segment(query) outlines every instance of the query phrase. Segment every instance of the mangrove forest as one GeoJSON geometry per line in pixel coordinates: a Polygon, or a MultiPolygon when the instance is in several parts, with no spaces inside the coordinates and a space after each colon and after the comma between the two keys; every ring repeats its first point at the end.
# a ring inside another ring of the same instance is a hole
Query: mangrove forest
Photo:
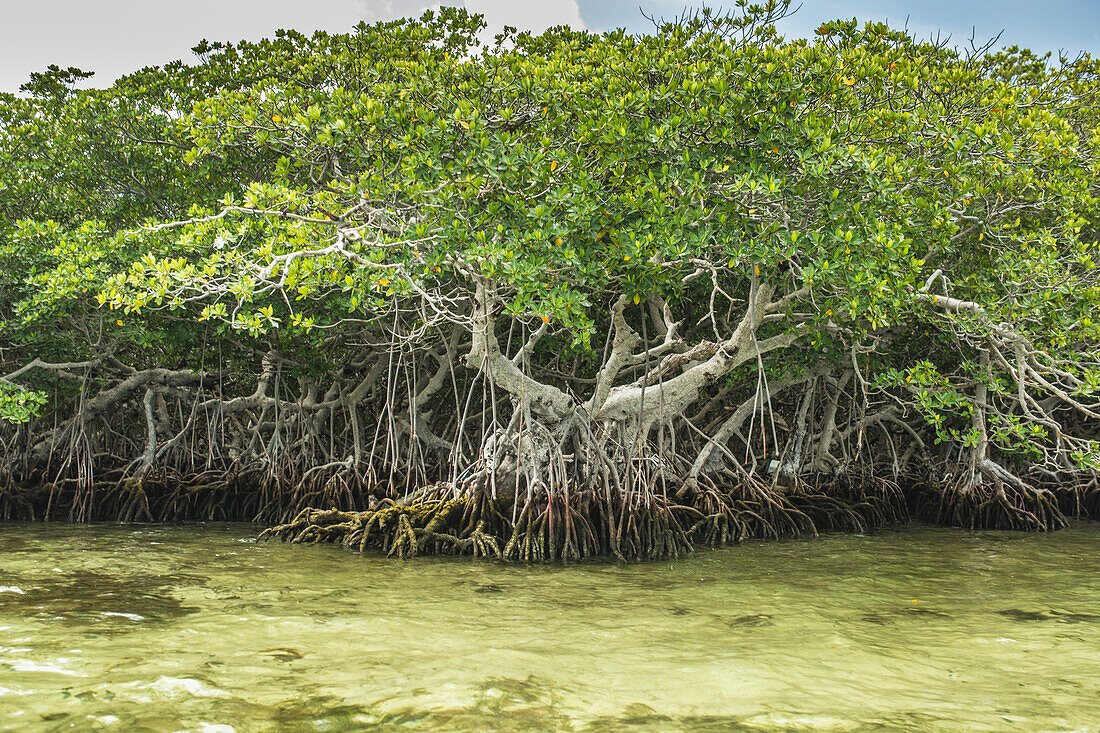
{"type": "Polygon", "coordinates": [[[523,562],[669,558],[742,540],[854,531],[915,519],[956,527],[1048,531],[1100,511],[1100,61],[984,45],[928,41],[880,23],[824,22],[811,39],[784,39],[775,28],[790,5],[773,1],[725,14],[705,10],[660,22],[647,35],[554,28],[537,36],[511,28],[488,38],[482,17],[449,7],[340,34],[285,31],[260,42],[200,42],[195,59],[142,69],[98,89],[81,69],[52,66],[0,101],[0,519],[85,522],[257,521],[268,538],[378,550],[393,556],[461,554],[523,562]]]}

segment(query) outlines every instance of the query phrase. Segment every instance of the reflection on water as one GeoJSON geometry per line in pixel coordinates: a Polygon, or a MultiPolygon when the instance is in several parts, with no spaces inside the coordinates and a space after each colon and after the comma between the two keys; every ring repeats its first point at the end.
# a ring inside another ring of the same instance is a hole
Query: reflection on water
{"type": "Polygon", "coordinates": [[[911,527],[895,532],[741,546],[661,564],[516,567],[466,560],[424,559],[402,562],[332,548],[255,543],[253,526],[136,527],[0,525],[0,730],[230,731],[457,730],[683,731],[778,730],[1100,730],[1100,526],[1085,523],[1048,536],[911,527]]]}

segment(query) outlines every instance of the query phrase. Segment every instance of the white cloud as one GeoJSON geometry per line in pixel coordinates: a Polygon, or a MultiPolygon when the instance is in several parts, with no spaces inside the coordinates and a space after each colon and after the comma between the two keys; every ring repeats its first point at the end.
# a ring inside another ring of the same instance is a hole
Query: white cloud
{"type": "Polygon", "coordinates": [[[499,31],[505,24],[524,30],[530,30],[537,33],[556,25],[568,25],[577,29],[584,29],[584,25],[577,0],[465,0],[465,7],[473,12],[484,14],[490,31],[499,31]]]}
{"type": "Polygon", "coordinates": [[[425,2],[418,0],[360,0],[361,18],[368,23],[391,20],[403,17],[419,17],[425,9],[434,5],[431,1],[425,2]]]}
{"type": "MultiPolygon", "coordinates": [[[[482,14],[487,22],[489,35],[500,32],[504,26],[508,25],[538,33],[552,26],[567,25],[579,29],[585,28],[577,0],[449,0],[441,4],[445,5],[464,6],[472,12],[482,14]]],[[[418,17],[429,7],[439,7],[440,3],[421,0],[360,0],[362,18],[368,23],[404,17],[418,17]]]]}

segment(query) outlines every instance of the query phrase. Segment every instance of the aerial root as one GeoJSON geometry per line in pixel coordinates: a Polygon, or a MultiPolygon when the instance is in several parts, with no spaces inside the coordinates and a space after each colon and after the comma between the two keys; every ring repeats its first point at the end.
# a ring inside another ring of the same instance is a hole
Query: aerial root
{"type": "Polygon", "coordinates": [[[1055,496],[1060,510],[1064,515],[1088,519],[1100,519],[1100,471],[1065,475],[1045,476],[1033,483],[1037,486],[1052,492],[1055,496]]]}
{"type": "Polygon", "coordinates": [[[35,520],[33,493],[20,486],[9,481],[0,481],[0,520],[8,521],[15,520],[35,520]]]}
{"type": "Polygon", "coordinates": [[[853,471],[834,475],[819,475],[808,480],[798,479],[789,500],[811,518],[818,528],[838,531],[863,532],[870,528],[908,521],[909,516],[904,492],[896,482],[860,472],[853,471]]]}
{"type": "Polygon", "coordinates": [[[145,480],[140,477],[127,477],[118,482],[109,492],[105,502],[108,505],[116,506],[116,520],[124,523],[145,521],[154,522],[149,497],[145,489],[145,480]]]}
{"type": "Polygon", "coordinates": [[[614,519],[624,513],[621,506],[601,506],[601,502],[569,500],[563,494],[539,500],[521,500],[516,506],[516,521],[510,521],[510,500],[495,501],[485,496],[442,498],[444,492],[430,491],[405,504],[386,500],[370,510],[349,512],[336,509],[304,509],[290,521],[263,531],[260,539],[273,538],[299,544],[338,543],[355,550],[379,549],[390,556],[407,558],[422,554],[461,554],[520,562],[572,561],[618,554],[629,559],[660,559],[677,557],[693,550],[694,543],[679,514],[683,508],[671,506],[657,499],[630,509],[627,521],[615,526],[614,519]]]}
{"type": "Polygon", "coordinates": [[[1027,483],[998,467],[983,466],[978,470],[965,468],[950,476],[942,487],[932,490],[931,496],[922,502],[921,513],[923,517],[941,524],[976,529],[1007,529],[1037,531],[1049,531],[1065,527],[1067,522],[1054,491],[1027,483]]]}
{"type": "Polygon", "coordinates": [[[297,543],[338,542],[354,550],[379,549],[391,556],[405,558],[423,554],[462,554],[527,563],[581,560],[600,556],[629,560],[672,559],[691,552],[698,546],[719,547],[752,538],[770,539],[816,534],[818,527],[859,531],[906,517],[901,490],[894,483],[861,477],[844,479],[842,490],[835,496],[801,486],[785,490],[751,477],[732,489],[723,489],[706,480],[695,483],[689,492],[674,499],[656,494],[624,497],[613,492],[585,493],[561,489],[515,498],[492,499],[484,490],[454,500],[449,486],[430,487],[406,503],[384,500],[368,511],[303,510],[289,522],[265,531],[261,536],[297,543]]]}
{"type": "Polygon", "coordinates": [[[1100,479],[1095,472],[1028,475],[1024,481],[1000,467],[964,465],[942,482],[926,477],[903,476],[904,489],[896,482],[860,470],[797,477],[782,484],[751,474],[726,474],[726,484],[711,476],[687,480],[665,495],[669,485],[620,491],[617,485],[583,484],[560,478],[553,484],[520,485],[517,493],[493,498],[490,483],[436,484],[412,493],[405,501],[375,497],[396,494],[392,486],[367,487],[341,466],[311,475],[310,491],[301,491],[305,483],[276,473],[212,471],[187,477],[168,470],[133,476],[115,474],[85,488],[72,479],[28,489],[8,478],[0,486],[0,519],[68,518],[78,520],[156,521],[257,519],[274,524],[260,535],[299,544],[338,543],[355,551],[374,549],[396,558],[441,554],[469,555],[524,563],[572,561],[601,557],[623,560],[658,560],[679,557],[699,547],[719,547],[750,539],[769,539],[813,535],[820,531],[858,531],[904,521],[912,514],[944,525],[1046,531],[1065,526],[1067,516],[1100,517],[1100,479]],[[312,509],[301,502],[324,498],[331,500],[312,509]]]}
{"type": "Polygon", "coordinates": [[[374,546],[391,556],[408,558],[427,551],[434,554],[461,553],[472,547],[475,554],[486,555],[498,554],[493,543],[477,527],[465,537],[446,531],[458,525],[455,520],[461,516],[467,499],[427,499],[404,505],[386,499],[373,510],[357,511],[303,509],[289,522],[264,530],[259,539],[273,538],[299,544],[336,543],[361,551],[374,546]]]}
{"type": "Polygon", "coordinates": [[[721,489],[706,479],[700,480],[691,487],[695,491],[690,506],[698,516],[689,534],[695,543],[715,547],[753,538],[772,539],[817,534],[817,528],[812,517],[783,490],[753,476],[748,476],[730,490],[721,489]]]}

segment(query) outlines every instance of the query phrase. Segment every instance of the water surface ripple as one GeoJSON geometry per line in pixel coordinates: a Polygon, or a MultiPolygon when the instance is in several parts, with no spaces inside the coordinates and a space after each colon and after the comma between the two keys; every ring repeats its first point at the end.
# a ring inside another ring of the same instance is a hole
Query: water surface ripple
{"type": "Polygon", "coordinates": [[[306,547],[254,542],[253,525],[145,526],[0,525],[0,730],[236,731],[447,730],[682,731],[789,730],[1100,731],[1100,526],[1093,523],[1046,535],[910,527],[876,534],[744,545],[669,563],[523,567],[439,558],[393,561],[327,546],[306,547]]]}

